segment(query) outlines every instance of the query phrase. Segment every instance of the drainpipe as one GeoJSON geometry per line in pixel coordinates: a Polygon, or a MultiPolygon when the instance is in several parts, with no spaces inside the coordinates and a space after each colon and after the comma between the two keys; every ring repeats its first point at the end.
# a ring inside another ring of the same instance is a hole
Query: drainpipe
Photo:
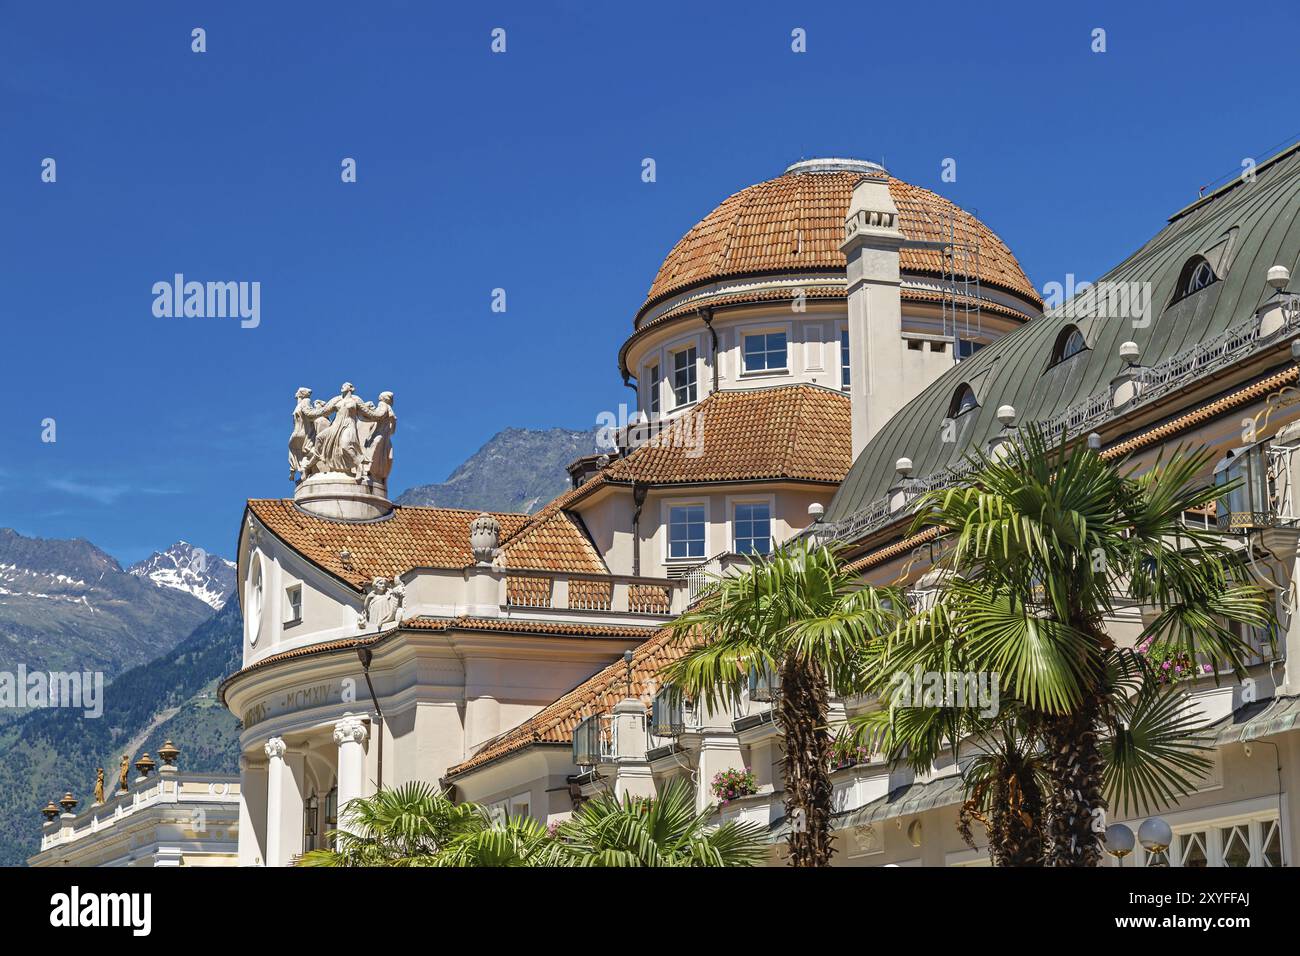
{"type": "Polygon", "coordinates": [[[632,577],[640,577],[640,546],[639,526],[641,514],[648,490],[646,485],[634,481],[632,489],[633,497],[635,506],[632,519],[633,547],[634,545],[632,577]]]}
{"type": "Polygon", "coordinates": [[[708,329],[712,340],[712,353],[711,357],[712,373],[712,389],[710,394],[717,392],[719,387],[718,344],[718,336],[712,324],[713,313],[711,308],[706,307],[697,309],[697,313],[708,329]]]}
{"type": "Polygon", "coordinates": [[[373,655],[371,649],[363,647],[357,650],[358,656],[363,667],[363,672],[377,716],[377,739],[378,743],[377,762],[377,791],[382,790],[383,748],[383,715],[374,690],[369,671],[373,655]]]}

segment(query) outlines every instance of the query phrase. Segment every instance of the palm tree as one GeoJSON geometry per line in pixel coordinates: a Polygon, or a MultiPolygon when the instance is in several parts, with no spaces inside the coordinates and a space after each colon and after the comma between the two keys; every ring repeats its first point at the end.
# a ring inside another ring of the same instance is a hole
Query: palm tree
{"type": "Polygon", "coordinates": [[[560,825],[555,836],[568,865],[600,867],[746,867],[762,862],[767,852],[762,825],[731,822],[711,829],[708,825],[712,810],[695,813],[693,790],[681,781],[672,781],[657,798],[624,797],[621,801],[608,792],[581,805],[570,820],[560,825]]]}
{"type": "Polygon", "coordinates": [[[482,809],[472,804],[455,804],[446,794],[430,784],[416,781],[394,788],[384,788],[371,797],[352,800],[342,810],[346,828],[331,833],[335,848],[312,850],[302,855],[295,865],[334,867],[388,866],[438,866],[439,855],[459,835],[482,829],[486,820],[482,809]]]}
{"type": "Polygon", "coordinates": [[[829,865],[833,851],[830,833],[832,736],[828,726],[830,690],[846,696],[859,690],[861,651],[873,635],[894,628],[903,603],[893,590],[864,586],[840,564],[835,548],[802,542],[767,558],[756,556],[742,574],[718,578],[698,604],[673,623],[674,641],[687,646],[684,654],[665,668],[660,677],[671,687],[716,711],[733,706],[751,672],[765,672],[779,678],[780,690],[773,708],[784,746],[785,814],[792,823],[788,838],[791,864],[800,867],[829,865]]]}
{"type": "Polygon", "coordinates": [[[532,867],[573,865],[572,857],[555,841],[544,825],[529,817],[509,816],[503,821],[495,822],[480,808],[479,821],[452,836],[436,855],[434,865],[445,867],[532,867]]]}
{"type": "Polygon", "coordinates": [[[926,493],[919,501],[915,527],[941,528],[943,582],[933,611],[912,617],[894,639],[893,660],[899,666],[956,658],[968,670],[995,674],[1041,743],[1041,769],[1050,784],[1046,800],[1047,862],[1058,866],[1091,866],[1100,862],[1099,821],[1109,805],[1104,792],[1109,782],[1125,801],[1154,802],[1188,791],[1204,763],[1187,737],[1195,732],[1171,694],[1159,690],[1137,654],[1116,646],[1104,627],[1120,605],[1147,607],[1153,616],[1141,638],[1241,674],[1250,649],[1230,628],[1229,621],[1260,628],[1271,623],[1272,609],[1262,589],[1250,583],[1241,559],[1218,531],[1185,524],[1182,517],[1215,501],[1225,490],[1201,479],[1211,460],[1207,451],[1176,453],[1142,473],[1109,463],[1091,448],[1055,446],[1032,427],[1003,459],[973,458],[973,475],[960,487],[926,493]]]}

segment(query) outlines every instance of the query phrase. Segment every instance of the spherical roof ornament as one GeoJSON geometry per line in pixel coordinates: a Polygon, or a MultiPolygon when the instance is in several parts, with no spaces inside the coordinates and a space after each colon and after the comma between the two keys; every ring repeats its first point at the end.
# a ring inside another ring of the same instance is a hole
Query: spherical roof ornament
{"type": "Polygon", "coordinates": [[[910,458],[904,457],[898,458],[895,465],[896,471],[901,477],[906,478],[910,475],[913,469],[913,462],[910,458]]]}
{"type": "Polygon", "coordinates": [[[1286,266],[1280,265],[1274,265],[1268,269],[1266,281],[1267,285],[1279,292],[1284,291],[1290,280],[1290,273],[1286,266]]]}
{"type": "Polygon", "coordinates": [[[1119,348],[1119,355],[1128,365],[1137,365],[1142,351],[1136,342],[1130,340],[1122,343],[1119,348]]]}
{"type": "Polygon", "coordinates": [[[996,414],[998,421],[1006,428],[1013,427],[1017,417],[1017,412],[1013,405],[1005,404],[998,407],[996,414]]]}

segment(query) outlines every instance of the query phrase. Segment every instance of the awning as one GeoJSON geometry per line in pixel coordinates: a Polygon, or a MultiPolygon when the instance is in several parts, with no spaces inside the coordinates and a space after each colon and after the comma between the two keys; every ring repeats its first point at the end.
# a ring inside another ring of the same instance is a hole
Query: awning
{"type": "MultiPolygon", "coordinates": [[[[961,804],[964,799],[963,779],[958,773],[949,776],[899,787],[885,795],[852,810],[833,815],[831,821],[831,830],[841,830],[900,817],[914,815],[928,810],[961,804]]],[[[769,833],[773,841],[784,838],[790,830],[784,818],[775,822],[769,833]]]]}
{"type": "Polygon", "coordinates": [[[1249,741],[1295,729],[1300,723],[1300,697],[1275,697],[1268,700],[1250,703],[1236,709],[1224,723],[1216,729],[1212,742],[1216,746],[1249,741]]]}

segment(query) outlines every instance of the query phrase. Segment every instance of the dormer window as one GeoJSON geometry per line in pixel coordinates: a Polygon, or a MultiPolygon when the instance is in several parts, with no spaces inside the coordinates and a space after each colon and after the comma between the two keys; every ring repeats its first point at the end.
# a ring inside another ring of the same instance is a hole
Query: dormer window
{"type": "Polygon", "coordinates": [[[1171,304],[1179,301],[1213,284],[1218,278],[1212,266],[1203,256],[1198,255],[1191,258],[1185,265],[1179,277],[1171,304]]]}
{"type": "Polygon", "coordinates": [[[1049,367],[1055,366],[1089,349],[1083,334],[1076,326],[1070,325],[1062,329],[1055,342],[1049,367]]]}
{"type": "Polygon", "coordinates": [[[954,419],[971,411],[978,408],[978,402],[972,388],[967,384],[962,384],[957,390],[950,404],[948,415],[949,419],[954,419]]]}

